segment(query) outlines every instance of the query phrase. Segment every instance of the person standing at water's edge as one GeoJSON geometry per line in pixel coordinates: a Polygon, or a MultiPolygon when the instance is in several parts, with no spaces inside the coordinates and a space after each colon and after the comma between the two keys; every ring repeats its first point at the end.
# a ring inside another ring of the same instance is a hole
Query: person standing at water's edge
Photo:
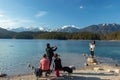
{"type": "Polygon", "coordinates": [[[94,58],[94,51],[95,45],[95,41],[93,41],[89,44],[90,48],[90,53],[92,58],[94,58]]]}
{"type": "Polygon", "coordinates": [[[57,49],[57,46],[52,47],[51,48],[49,43],[48,42],[47,44],[46,47],[47,45],[46,50],[47,56],[50,61],[50,66],[48,67],[50,67],[52,62],[52,58],[54,55],[54,51],[58,50],[57,49]]]}

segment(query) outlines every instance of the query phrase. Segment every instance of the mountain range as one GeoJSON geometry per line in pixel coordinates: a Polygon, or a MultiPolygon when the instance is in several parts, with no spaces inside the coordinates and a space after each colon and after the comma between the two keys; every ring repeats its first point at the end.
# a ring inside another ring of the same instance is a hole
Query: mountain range
{"type": "Polygon", "coordinates": [[[116,23],[112,24],[105,24],[91,25],[84,28],[78,29],[80,28],[75,27],[74,25],[68,26],[64,26],[55,30],[48,30],[41,27],[41,28],[28,27],[26,28],[22,27],[11,29],[6,29],[8,30],[1,28],[0,29],[0,33],[2,30],[2,32],[6,31],[19,32],[29,31],[34,32],[42,31],[53,32],[68,32],[72,33],[77,32],[87,32],[98,33],[102,34],[100,33],[104,34],[113,32],[120,31],[120,24],[114,24],[116,23]]]}
{"type": "Polygon", "coordinates": [[[57,32],[90,32],[95,33],[104,34],[113,32],[120,31],[120,24],[100,24],[96,25],[91,25],[84,28],[81,28],[81,29],[71,26],[67,26],[63,28],[58,29],[57,32]]]}
{"type": "Polygon", "coordinates": [[[79,28],[78,28],[73,25],[69,25],[71,26],[64,26],[58,29],[54,30],[56,32],[73,32],[71,33],[75,32],[79,32],[79,28]]]}
{"type": "Polygon", "coordinates": [[[41,27],[40,28],[38,27],[19,27],[17,28],[11,28],[7,29],[8,31],[19,32],[30,31],[34,32],[41,31],[45,31],[45,29],[41,27]]]}
{"type": "Polygon", "coordinates": [[[102,34],[100,33],[104,34],[114,32],[120,31],[120,24],[99,24],[97,25],[91,25],[82,29],[79,30],[79,32],[87,32],[98,33],[102,34]]]}

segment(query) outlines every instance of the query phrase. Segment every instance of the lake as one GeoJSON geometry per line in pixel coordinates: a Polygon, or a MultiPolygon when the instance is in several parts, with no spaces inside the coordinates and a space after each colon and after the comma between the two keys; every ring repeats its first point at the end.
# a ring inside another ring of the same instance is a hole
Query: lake
{"type": "MultiPolygon", "coordinates": [[[[56,52],[54,52],[59,54],[62,61],[63,66],[67,66],[74,65],[78,68],[82,68],[83,67],[86,60],[83,56],[83,53],[90,54],[89,49],[89,43],[92,41],[88,40],[37,40],[13,39],[0,39],[0,72],[3,73],[8,73],[6,74],[11,75],[24,74],[32,72],[30,71],[32,70],[27,67],[27,64],[35,65],[33,66],[38,67],[39,65],[39,60],[43,57],[41,56],[45,53],[46,43],[50,43],[52,47],[56,45],[58,48],[56,52]]],[[[96,43],[95,52],[95,56],[97,60],[106,64],[111,64],[109,65],[116,63],[120,65],[120,41],[101,41],[97,40],[96,43]]]]}

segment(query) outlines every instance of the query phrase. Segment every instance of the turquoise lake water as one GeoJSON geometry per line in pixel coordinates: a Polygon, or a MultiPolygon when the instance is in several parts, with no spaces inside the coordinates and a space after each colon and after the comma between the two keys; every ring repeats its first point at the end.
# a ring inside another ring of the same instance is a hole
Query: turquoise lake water
{"type": "MultiPolygon", "coordinates": [[[[8,75],[12,75],[23,74],[30,73],[31,71],[31,69],[27,68],[27,64],[29,63],[34,66],[37,67],[39,66],[39,60],[43,57],[41,56],[45,53],[46,43],[50,43],[52,47],[56,45],[58,48],[56,52],[54,52],[60,54],[60,59],[61,57],[63,66],[67,66],[74,65],[78,68],[82,68],[83,67],[86,60],[83,56],[83,52],[84,53],[90,54],[89,49],[89,43],[92,41],[88,40],[32,40],[8,39],[0,39],[0,72],[3,73],[7,73],[8,75]]],[[[106,64],[114,64],[116,63],[120,65],[120,41],[96,41],[95,54],[97,60],[106,64]]]]}

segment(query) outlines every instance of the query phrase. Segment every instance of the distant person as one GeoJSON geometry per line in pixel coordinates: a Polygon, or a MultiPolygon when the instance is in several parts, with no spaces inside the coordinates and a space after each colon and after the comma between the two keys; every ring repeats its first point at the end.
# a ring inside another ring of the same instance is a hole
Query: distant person
{"type": "Polygon", "coordinates": [[[58,56],[58,54],[54,54],[54,59],[55,57],[54,62],[55,75],[58,77],[60,76],[59,73],[60,70],[62,70],[62,67],[61,60],[58,56]]]}
{"type": "Polygon", "coordinates": [[[47,45],[46,50],[47,56],[50,61],[50,63],[49,68],[51,66],[53,55],[54,57],[54,51],[58,50],[57,49],[57,46],[51,47],[49,43],[47,43],[46,47],[47,45]]]}
{"type": "Polygon", "coordinates": [[[90,48],[90,53],[92,58],[94,58],[94,53],[95,45],[95,41],[93,41],[89,44],[90,48]]]}

